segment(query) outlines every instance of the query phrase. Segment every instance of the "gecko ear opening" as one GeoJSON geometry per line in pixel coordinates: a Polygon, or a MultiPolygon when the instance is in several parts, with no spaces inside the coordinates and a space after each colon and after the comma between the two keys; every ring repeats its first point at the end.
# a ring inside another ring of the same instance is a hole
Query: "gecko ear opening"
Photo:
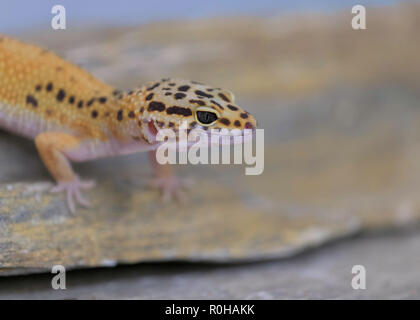
{"type": "Polygon", "coordinates": [[[235,102],[235,98],[234,94],[231,91],[224,89],[219,93],[221,93],[228,98],[229,102],[233,103],[235,102]]]}

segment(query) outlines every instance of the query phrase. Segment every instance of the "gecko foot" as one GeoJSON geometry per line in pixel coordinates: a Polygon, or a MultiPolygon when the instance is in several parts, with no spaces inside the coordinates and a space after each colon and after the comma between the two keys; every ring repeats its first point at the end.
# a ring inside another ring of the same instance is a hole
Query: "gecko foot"
{"type": "Polygon", "coordinates": [[[175,199],[182,204],[185,204],[187,201],[187,196],[185,190],[190,188],[193,184],[192,180],[179,178],[175,176],[168,177],[158,177],[152,178],[149,182],[149,186],[152,188],[157,189],[161,192],[162,196],[162,202],[167,203],[174,199],[175,199]]]}
{"type": "Polygon", "coordinates": [[[67,203],[70,210],[73,214],[75,211],[75,200],[76,203],[88,208],[90,207],[89,201],[82,196],[80,190],[83,189],[92,189],[95,185],[95,181],[91,180],[81,180],[78,176],[72,181],[62,181],[58,182],[56,186],[54,186],[49,192],[56,193],[65,192],[67,197],[67,203]]]}

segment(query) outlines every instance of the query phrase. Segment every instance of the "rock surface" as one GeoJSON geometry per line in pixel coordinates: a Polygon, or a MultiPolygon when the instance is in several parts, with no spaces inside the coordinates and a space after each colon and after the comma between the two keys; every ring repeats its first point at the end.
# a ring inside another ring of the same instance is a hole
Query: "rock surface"
{"type": "Polygon", "coordinates": [[[404,299],[420,299],[419,270],[420,259],[418,253],[420,242],[419,228],[415,229],[356,237],[325,246],[319,249],[284,260],[244,264],[219,265],[215,264],[189,264],[183,263],[139,264],[132,266],[123,266],[113,269],[80,270],[66,274],[66,290],[52,290],[51,285],[52,274],[0,278],[0,299],[404,299]],[[354,290],[351,285],[353,275],[351,272],[354,265],[364,265],[366,272],[366,290],[354,290]]]}

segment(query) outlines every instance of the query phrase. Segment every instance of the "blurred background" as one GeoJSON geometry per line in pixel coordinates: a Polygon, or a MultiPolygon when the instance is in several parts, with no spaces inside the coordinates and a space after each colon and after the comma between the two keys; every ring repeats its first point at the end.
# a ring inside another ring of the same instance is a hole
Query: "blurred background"
{"type": "MultiPolygon", "coordinates": [[[[420,236],[417,231],[420,218],[420,40],[420,2],[383,0],[357,1],[344,0],[286,1],[265,0],[217,1],[96,1],[83,2],[63,0],[59,3],[66,8],[67,30],[53,31],[50,26],[52,1],[17,1],[0,3],[0,29],[2,33],[47,47],[90,71],[96,76],[121,89],[127,89],[167,76],[195,80],[232,90],[241,106],[255,115],[261,128],[265,130],[265,172],[260,176],[244,176],[244,169],[229,166],[181,168],[182,173],[190,173],[200,181],[191,208],[176,210],[171,221],[158,217],[136,223],[126,220],[133,228],[132,243],[127,246],[123,237],[106,245],[122,248],[112,258],[123,262],[162,261],[201,261],[200,265],[176,264],[168,267],[164,264],[124,267],[113,273],[102,269],[75,272],[75,288],[59,294],[45,288],[46,276],[0,278],[0,298],[32,297],[57,298],[367,298],[420,298],[420,286],[413,280],[418,278],[420,236]],[[168,238],[151,250],[131,248],[141,226],[157,225],[155,219],[165,221],[153,236],[164,234],[168,238]],[[369,277],[369,290],[357,291],[350,288],[351,268],[355,263],[366,266],[369,277]],[[366,5],[366,30],[353,30],[351,7],[357,4],[366,5]],[[323,247],[318,253],[299,254],[307,249],[342,238],[350,240],[323,247]],[[188,236],[169,233],[180,228],[177,221],[188,224],[188,236]],[[221,262],[247,262],[237,265],[208,265],[208,263],[221,262]],[[120,281],[114,279],[119,271],[120,281]]],[[[35,171],[11,163],[5,154],[2,159],[8,162],[5,180],[16,181],[45,178],[39,163],[35,171]]],[[[80,171],[90,172],[94,166],[98,176],[111,174],[115,162],[104,161],[94,165],[80,165],[80,171]]],[[[97,260],[84,260],[77,265],[100,266],[109,247],[96,248],[97,260]]],[[[32,264],[31,259],[18,255],[21,262],[6,264],[9,268],[43,266],[32,264]]],[[[127,159],[125,163],[129,174],[139,162],[127,159]]],[[[107,188],[97,195],[98,199],[110,192],[107,188]]],[[[130,231],[123,229],[122,234],[131,235],[130,231]]],[[[136,210],[125,207],[120,212],[136,210]]],[[[68,265],[78,264],[68,258],[68,265]]]]}

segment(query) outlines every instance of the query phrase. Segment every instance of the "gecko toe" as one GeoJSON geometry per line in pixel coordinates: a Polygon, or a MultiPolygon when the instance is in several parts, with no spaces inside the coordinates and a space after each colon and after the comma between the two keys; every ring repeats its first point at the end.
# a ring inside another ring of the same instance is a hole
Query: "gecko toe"
{"type": "Polygon", "coordinates": [[[73,215],[75,212],[75,206],[73,198],[72,191],[71,189],[67,189],[66,195],[67,197],[67,204],[70,211],[73,215]]]}
{"type": "Polygon", "coordinates": [[[66,192],[66,198],[68,207],[71,213],[75,213],[76,209],[76,204],[80,205],[87,208],[91,207],[90,203],[87,199],[82,196],[81,189],[90,189],[94,187],[96,183],[92,180],[88,181],[81,180],[78,176],[74,180],[70,181],[61,181],[57,183],[57,185],[50,189],[50,193],[57,193],[66,192]]]}
{"type": "Polygon", "coordinates": [[[162,202],[166,204],[174,200],[181,204],[186,204],[188,199],[185,189],[189,189],[193,184],[192,180],[186,179],[176,178],[178,177],[158,177],[154,178],[148,183],[151,188],[157,189],[161,192],[161,196],[162,202]]]}
{"type": "Polygon", "coordinates": [[[85,198],[84,198],[79,189],[75,189],[74,194],[75,192],[75,198],[78,204],[82,205],[82,206],[87,208],[91,208],[91,205],[89,201],[85,198]]]}

